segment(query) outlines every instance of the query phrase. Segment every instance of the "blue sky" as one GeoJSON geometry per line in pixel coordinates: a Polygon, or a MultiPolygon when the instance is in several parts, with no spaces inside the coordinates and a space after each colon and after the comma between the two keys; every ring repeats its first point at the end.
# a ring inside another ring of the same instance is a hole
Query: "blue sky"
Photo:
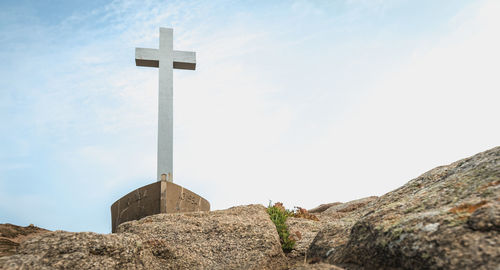
{"type": "Polygon", "coordinates": [[[158,27],[174,27],[174,49],[197,51],[197,70],[174,72],[174,181],[208,199],[215,210],[237,205],[282,200],[287,207],[299,206],[310,208],[325,203],[383,194],[398,187],[427,170],[499,145],[500,49],[500,2],[494,1],[225,1],[3,1],[0,6],[0,121],[0,223],[32,224],[54,230],[110,232],[110,204],[133,189],[154,182],[156,171],[157,76],[156,69],[135,67],[134,47],[158,47],[158,27]]]}

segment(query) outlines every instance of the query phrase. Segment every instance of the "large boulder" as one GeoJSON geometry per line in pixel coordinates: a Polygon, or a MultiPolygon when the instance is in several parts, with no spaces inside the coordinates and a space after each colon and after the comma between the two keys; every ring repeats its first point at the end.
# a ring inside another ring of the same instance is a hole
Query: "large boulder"
{"type": "Polygon", "coordinates": [[[338,213],[342,206],[338,205],[324,211],[320,219],[330,216],[329,221],[320,231],[313,241],[308,251],[311,261],[321,261],[340,265],[347,268],[380,269],[499,269],[500,260],[500,146],[445,166],[436,168],[412,180],[402,187],[386,194],[352,211],[338,213]]]}
{"type": "Polygon", "coordinates": [[[251,205],[210,212],[200,212],[180,214],[161,214],[121,224],[116,234],[76,233],[57,231],[45,234],[26,241],[21,244],[16,255],[0,258],[0,269],[281,269],[287,267],[286,259],[282,251],[276,229],[262,205],[251,205]]]}
{"type": "Polygon", "coordinates": [[[164,266],[169,269],[277,269],[286,268],[286,259],[283,253],[275,226],[270,219],[265,207],[260,205],[234,207],[226,210],[209,212],[201,212],[178,214],[163,214],[147,217],[140,220],[123,223],[118,228],[118,232],[125,233],[131,233],[156,244],[164,260],[164,266]]]}

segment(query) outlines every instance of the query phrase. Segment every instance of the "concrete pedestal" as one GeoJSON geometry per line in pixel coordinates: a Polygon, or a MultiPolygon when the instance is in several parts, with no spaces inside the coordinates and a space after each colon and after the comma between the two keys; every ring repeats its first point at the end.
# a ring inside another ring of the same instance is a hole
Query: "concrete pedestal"
{"type": "Polygon", "coordinates": [[[111,206],[112,226],[112,232],[115,232],[118,225],[126,221],[135,220],[151,215],[162,213],[178,213],[185,212],[206,211],[210,211],[210,203],[205,199],[191,191],[171,182],[164,181],[160,181],[139,188],[129,193],[118,200],[111,206]]]}

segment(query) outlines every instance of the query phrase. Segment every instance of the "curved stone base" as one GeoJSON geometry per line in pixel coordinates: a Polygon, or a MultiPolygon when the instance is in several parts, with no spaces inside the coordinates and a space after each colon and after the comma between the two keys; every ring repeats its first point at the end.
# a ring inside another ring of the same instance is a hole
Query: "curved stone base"
{"type": "Polygon", "coordinates": [[[139,188],[129,193],[118,200],[111,206],[112,226],[112,232],[115,232],[118,225],[126,221],[135,220],[151,215],[162,213],[178,213],[185,212],[206,211],[210,211],[210,203],[205,199],[191,191],[171,182],[164,181],[160,181],[139,188]]]}

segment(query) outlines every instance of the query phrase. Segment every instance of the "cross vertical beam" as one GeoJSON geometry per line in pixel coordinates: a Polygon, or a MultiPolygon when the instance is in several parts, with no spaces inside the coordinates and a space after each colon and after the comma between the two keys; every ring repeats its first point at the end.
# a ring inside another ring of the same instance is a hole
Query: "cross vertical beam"
{"type": "Polygon", "coordinates": [[[158,114],[158,131],[157,176],[157,180],[161,180],[161,175],[166,173],[166,181],[173,181],[173,29],[165,28],[160,28],[159,55],[159,81],[158,114]]]}
{"type": "Polygon", "coordinates": [[[160,28],[159,49],[136,48],[136,54],[135,58],[137,66],[158,67],[159,71],[158,126],[158,140],[157,181],[166,180],[173,183],[173,69],[185,69],[194,70],[196,66],[196,56],[194,52],[178,51],[173,51],[173,29],[169,28],[160,28]]]}

